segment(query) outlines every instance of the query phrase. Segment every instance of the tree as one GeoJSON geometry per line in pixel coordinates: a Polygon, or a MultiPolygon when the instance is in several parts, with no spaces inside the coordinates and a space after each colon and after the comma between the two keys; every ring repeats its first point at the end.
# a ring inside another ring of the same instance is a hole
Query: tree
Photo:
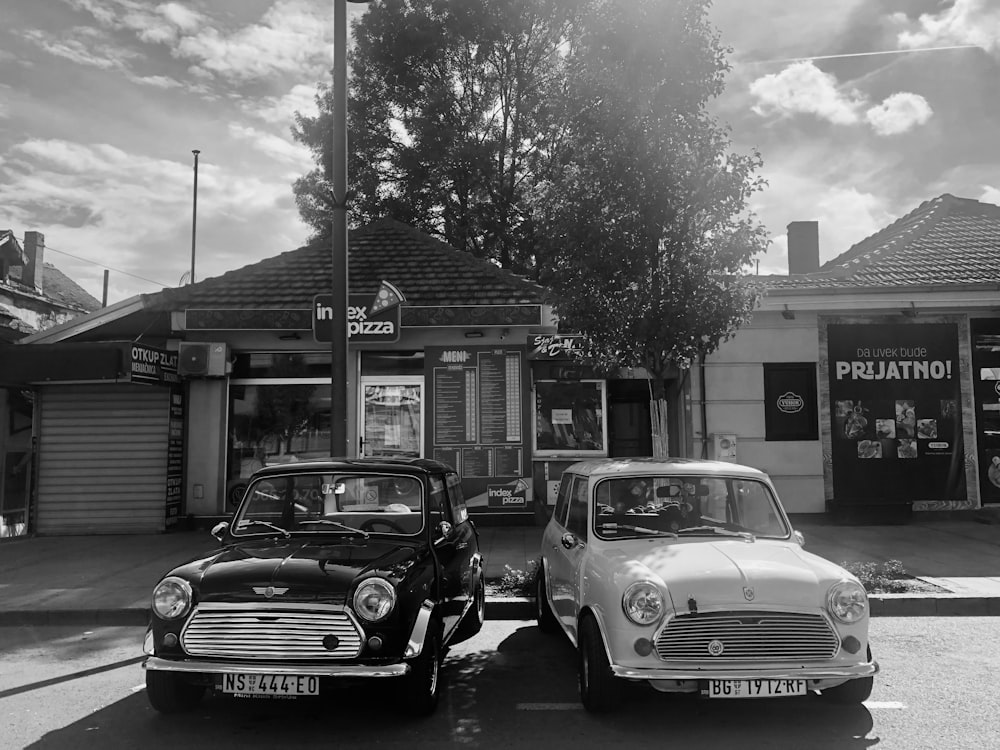
{"type": "Polygon", "coordinates": [[[589,0],[566,57],[567,76],[557,114],[566,131],[550,178],[536,187],[534,220],[542,257],[552,258],[541,279],[552,291],[561,327],[584,334],[586,356],[603,370],[644,367],[650,375],[655,455],[667,455],[665,384],[673,367],[685,372],[697,358],[703,359],[750,317],[758,295],[741,272],[753,256],[767,247],[766,231],[747,210],[747,199],[765,183],[754,174],[761,165],[760,154],[729,154],[728,130],[707,113],[706,104],[722,91],[727,55],[706,17],[709,0],[589,0]]]}
{"type": "MultiPolygon", "coordinates": [[[[520,273],[535,274],[535,235],[526,193],[547,169],[552,102],[562,80],[560,48],[571,25],[572,9],[561,9],[556,0],[381,0],[353,25],[348,128],[353,221],[364,224],[387,214],[439,237],[452,246],[520,273]]],[[[328,190],[321,166],[296,181],[295,192],[301,216],[321,235],[326,232],[328,190]]],[[[317,97],[320,113],[316,119],[297,115],[294,137],[311,148],[320,165],[327,158],[332,112],[331,91],[324,87],[317,97]]]]}

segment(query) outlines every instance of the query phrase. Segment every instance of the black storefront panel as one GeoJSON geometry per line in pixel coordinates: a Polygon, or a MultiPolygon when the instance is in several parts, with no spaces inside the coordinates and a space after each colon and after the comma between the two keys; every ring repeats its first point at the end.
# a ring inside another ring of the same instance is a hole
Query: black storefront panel
{"type": "Polygon", "coordinates": [[[957,324],[947,323],[922,324],[868,324],[827,326],[828,341],[832,463],[834,503],[846,505],[881,505],[904,504],[920,501],[966,501],[957,324]]]}
{"type": "Polygon", "coordinates": [[[765,439],[769,441],[801,441],[818,439],[818,420],[816,374],[816,363],[764,363],[765,439]]]}

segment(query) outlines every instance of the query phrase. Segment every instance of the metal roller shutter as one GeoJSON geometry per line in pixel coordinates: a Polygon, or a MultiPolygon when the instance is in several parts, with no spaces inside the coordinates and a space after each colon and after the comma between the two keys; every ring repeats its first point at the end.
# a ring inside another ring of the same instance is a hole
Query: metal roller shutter
{"type": "Polygon", "coordinates": [[[127,385],[55,386],[40,388],[36,531],[41,534],[99,534],[159,532],[165,530],[165,506],[169,404],[169,390],[162,388],[127,385]]]}

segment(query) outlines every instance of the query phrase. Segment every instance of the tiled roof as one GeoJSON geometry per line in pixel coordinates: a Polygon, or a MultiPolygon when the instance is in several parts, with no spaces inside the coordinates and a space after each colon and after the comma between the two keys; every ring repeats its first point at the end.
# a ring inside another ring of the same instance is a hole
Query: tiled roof
{"type": "Polygon", "coordinates": [[[822,290],[842,288],[893,288],[910,286],[1000,284],[1000,206],[944,194],[926,202],[888,226],[856,244],[839,256],[827,262],[815,273],[784,277],[767,277],[761,280],[771,289],[822,290]]]}
{"type": "Polygon", "coordinates": [[[44,266],[43,295],[63,306],[88,312],[92,312],[101,308],[101,303],[53,265],[45,262],[44,266]]]}
{"type": "MultiPolygon", "coordinates": [[[[399,287],[409,305],[436,306],[542,304],[545,294],[544,289],[494,265],[457,250],[409,226],[391,219],[384,219],[349,233],[349,284],[351,293],[375,293],[383,279],[399,287]]],[[[309,308],[315,294],[329,293],[331,285],[331,249],[329,241],[311,244],[195,284],[163,291],[147,297],[147,308],[154,310],[177,310],[195,308],[280,309],[309,308]]]]}

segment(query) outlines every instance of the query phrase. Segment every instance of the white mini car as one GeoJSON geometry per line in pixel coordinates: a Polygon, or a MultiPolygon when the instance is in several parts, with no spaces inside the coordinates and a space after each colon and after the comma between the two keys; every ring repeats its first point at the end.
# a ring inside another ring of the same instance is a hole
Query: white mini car
{"type": "Polygon", "coordinates": [[[621,700],[622,681],[647,682],[658,691],[697,693],[712,699],[796,696],[816,692],[838,703],[860,703],[869,697],[877,669],[868,640],[869,613],[867,594],[856,578],[840,566],[803,550],[803,537],[792,528],[767,475],[755,469],[725,462],[643,458],[590,460],[574,464],[564,472],[552,518],[544,531],[536,596],[537,621],[543,632],[565,632],[578,649],[580,693],[586,710],[611,711],[621,700]]]}

